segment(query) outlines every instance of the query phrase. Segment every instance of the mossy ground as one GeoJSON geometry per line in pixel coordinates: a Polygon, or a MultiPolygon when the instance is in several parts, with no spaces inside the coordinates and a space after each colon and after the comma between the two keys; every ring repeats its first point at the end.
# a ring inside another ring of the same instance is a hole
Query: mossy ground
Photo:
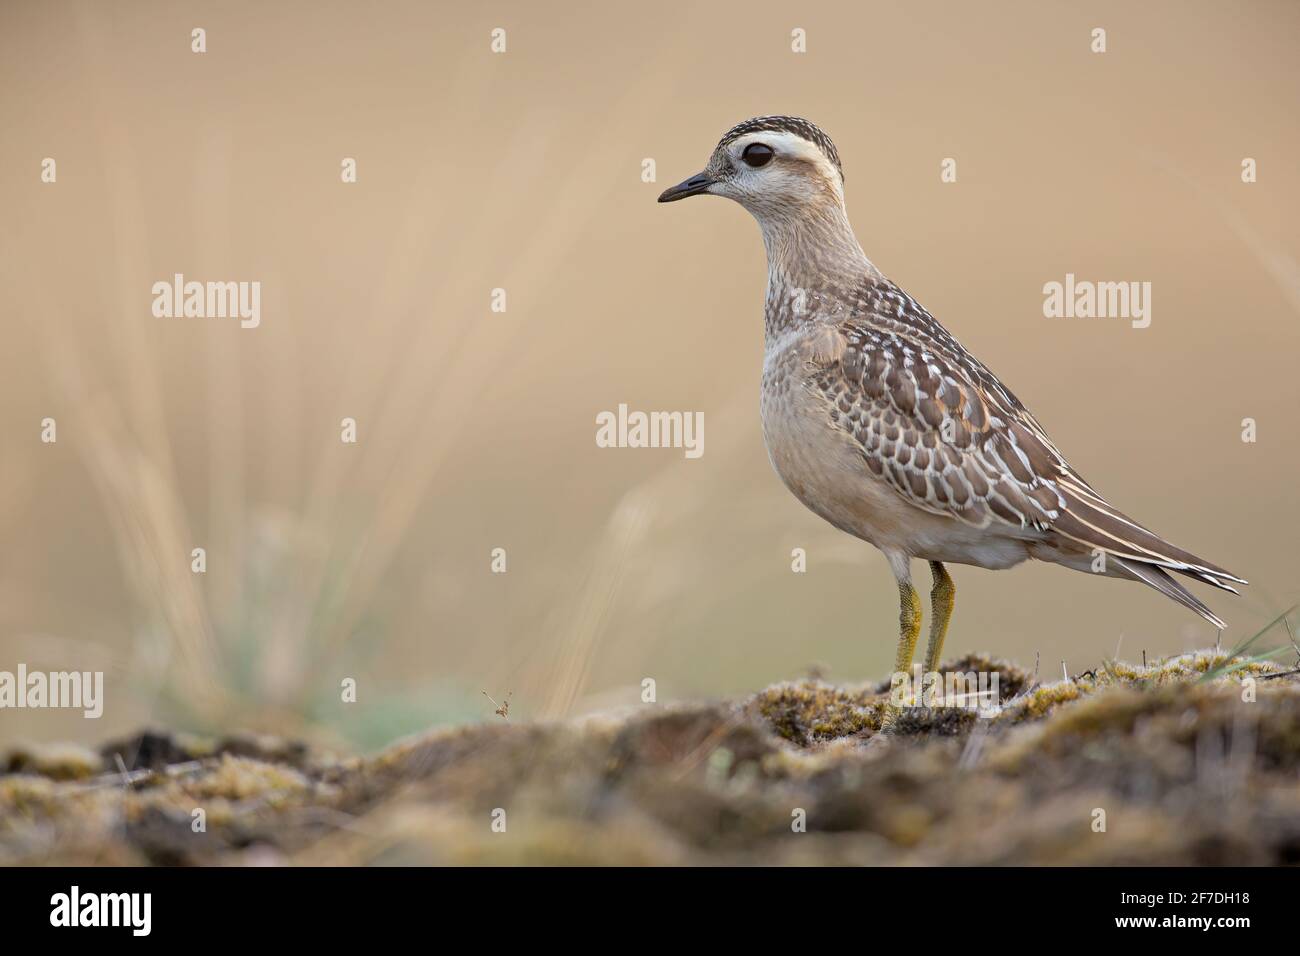
{"type": "Polygon", "coordinates": [[[241,736],[217,741],[152,732],[92,752],[73,747],[19,749],[0,760],[0,864],[425,863],[689,864],[694,863],[845,864],[1283,864],[1300,862],[1300,678],[1272,665],[1254,662],[1223,675],[1224,654],[1208,650],[1141,666],[1114,662],[1087,674],[1043,684],[1015,665],[975,655],[949,663],[949,669],[998,671],[1003,701],[993,717],[947,707],[908,713],[889,740],[877,735],[886,698],[884,685],[834,686],[817,679],[777,684],[741,701],[661,705],[549,725],[494,722],[435,732],[398,743],[374,757],[338,757],[274,739],[241,736]],[[505,811],[505,832],[492,828],[497,810],[505,811]],[[204,810],[205,828],[196,832],[194,810],[204,810]]]}

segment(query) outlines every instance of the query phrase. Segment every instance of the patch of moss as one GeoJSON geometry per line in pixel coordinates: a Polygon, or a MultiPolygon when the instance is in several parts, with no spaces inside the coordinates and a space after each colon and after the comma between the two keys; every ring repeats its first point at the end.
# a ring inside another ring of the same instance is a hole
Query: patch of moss
{"type": "Polygon", "coordinates": [[[907,738],[927,738],[935,736],[955,737],[969,733],[981,718],[975,710],[963,707],[911,707],[903,709],[893,725],[894,735],[907,738]]]}
{"type": "MultiPolygon", "coordinates": [[[[939,669],[942,674],[960,673],[965,674],[997,674],[1000,699],[1004,701],[1024,692],[1033,682],[1033,675],[1011,662],[993,656],[985,652],[971,652],[959,658],[941,663],[939,669]]],[[[888,691],[890,682],[886,681],[877,689],[882,693],[888,691]]]]}
{"type": "Polygon", "coordinates": [[[748,708],[760,717],[782,738],[801,747],[806,747],[840,738],[855,736],[878,730],[886,701],[883,695],[839,688],[818,680],[804,680],[773,685],[755,695],[748,703],[748,708]]]}
{"type": "Polygon", "coordinates": [[[99,755],[93,751],[75,744],[55,744],[53,745],[18,747],[12,749],[0,761],[0,773],[17,774],[33,774],[55,780],[75,780],[86,779],[102,771],[103,764],[99,755]]]}
{"type": "Polygon", "coordinates": [[[311,784],[298,771],[289,766],[223,754],[207,773],[182,780],[179,787],[187,794],[197,800],[222,798],[233,801],[255,799],[279,801],[307,790],[311,784]]]}
{"type": "Polygon", "coordinates": [[[1041,718],[1062,704],[1076,701],[1085,694],[1085,686],[1075,681],[1062,681],[1038,686],[1015,698],[1004,707],[1000,719],[1009,720],[1041,718]]]}

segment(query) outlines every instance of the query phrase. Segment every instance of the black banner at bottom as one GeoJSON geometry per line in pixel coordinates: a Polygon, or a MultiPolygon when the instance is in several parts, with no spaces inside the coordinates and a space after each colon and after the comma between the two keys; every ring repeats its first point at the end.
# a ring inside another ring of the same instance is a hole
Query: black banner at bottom
{"type": "Polygon", "coordinates": [[[156,939],[213,942],[283,939],[297,943],[370,942],[399,931],[417,936],[439,930],[472,931],[485,949],[522,931],[540,942],[555,933],[602,929],[662,932],[688,928],[695,940],[713,930],[730,941],[752,930],[765,938],[828,918],[861,920],[871,941],[914,939],[919,926],[946,935],[965,917],[980,925],[965,927],[1009,939],[1022,932],[1172,934],[1182,940],[1193,933],[1227,942],[1236,934],[1259,929],[1281,930],[1290,920],[1297,875],[1286,869],[687,869],[211,869],[12,869],[0,871],[0,903],[6,941],[76,935],[78,941],[156,939]]]}

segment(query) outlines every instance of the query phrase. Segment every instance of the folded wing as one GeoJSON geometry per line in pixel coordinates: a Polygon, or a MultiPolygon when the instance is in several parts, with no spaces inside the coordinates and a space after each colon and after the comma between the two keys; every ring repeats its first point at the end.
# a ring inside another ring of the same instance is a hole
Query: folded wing
{"type": "Polygon", "coordinates": [[[831,422],[852,436],[861,449],[867,468],[914,506],[979,527],[988,527],[1052,542],[1063,549],[1083,553],[1099,550],[1117,559],[1125,572],[1188,606],[1221,627],[1223,623],[1161,569],[1173,570],[1231,592],[1229,581],[1245,583],[1242,578],[1174,546],[1112,507],[1074,471],[1024,405],[981,363],[972,356],[917,303],[891,283],[876,281],[866,285],[859,309],[823,333],[834,338],[833,347],[815,349],[809,364],[809,385],[824,397],[831,422]]]}

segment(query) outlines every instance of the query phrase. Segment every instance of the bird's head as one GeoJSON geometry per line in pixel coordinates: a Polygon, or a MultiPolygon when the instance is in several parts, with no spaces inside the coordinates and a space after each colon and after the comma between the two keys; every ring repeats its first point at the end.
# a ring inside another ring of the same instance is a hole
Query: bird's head
{"type": "Polygon", "coordinates": [[[705,194],[722,196],[739,202],[762,223],[804,215],[829,205],[843,209],[843,172],[835,145],[821,129],[806,119],[788,116],[763,116],[740,123],[722,137],[704,170],[660,194],[658,201],[662,203],[705,194]]]}

